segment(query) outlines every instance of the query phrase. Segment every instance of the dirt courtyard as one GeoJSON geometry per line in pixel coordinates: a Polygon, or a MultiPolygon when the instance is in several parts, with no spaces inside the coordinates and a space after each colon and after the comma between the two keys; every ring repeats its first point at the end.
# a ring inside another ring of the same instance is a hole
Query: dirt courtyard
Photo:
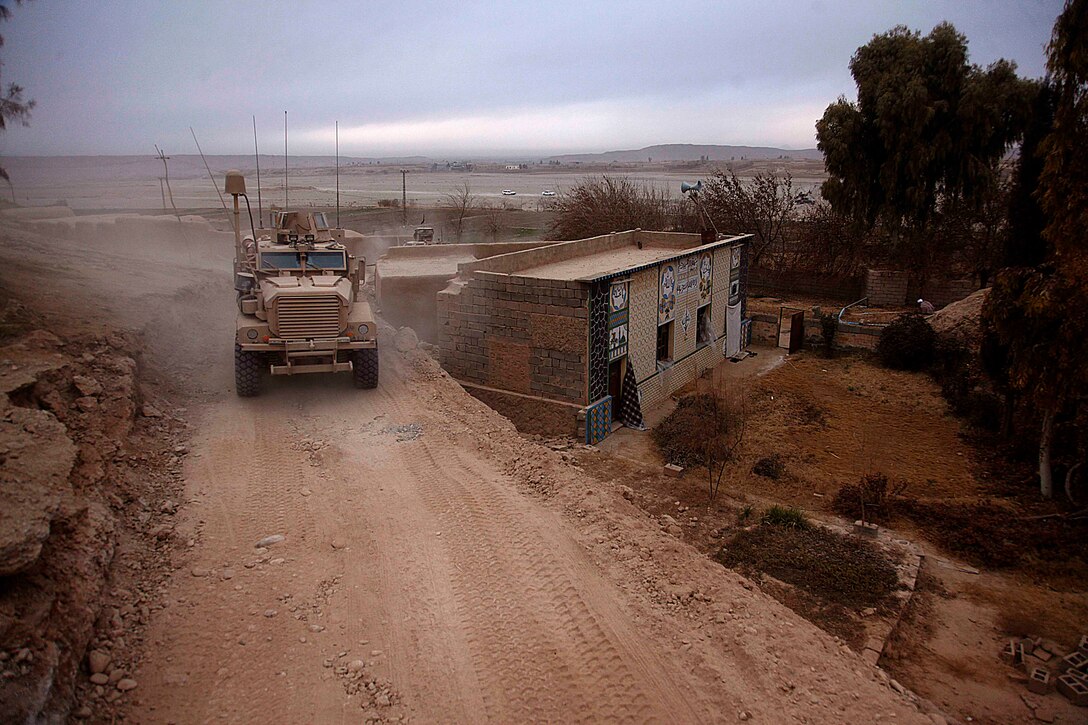
{"type": "MultiPolygon", "coordinates": [[[[1008,499],[1008,482],[993,476],[991,455],[949,410],[936,383],[925,374],[887,370],[863,355],[844,355],[829,360],[809,350],[789,357],[772,348],[754,348],[758,356],[735,363],[727,362],[681,394],[740,386],[748,387],[746,432],[740,455],[724,471],[721,499],[708,508],[706,471],[692,468],[680,480],[662,475],[663,460],[649,434],[623,429],[600,444],[601,453],[579,453],[578,460],[591,475],[632,487],[634,500],[663,525],[710,556],[719,550],[728,534],[776,503],[799,508],[816,520],[847,526],[832,507],[839,488],[868,474],[883,473],[911,500],[934,506],[997,506],[1013,520],[1050,511],[1023,507],[1021,499],[1008,499]],[[777,479],[754,472],[757,462],[776,455],[783,465],[777,479]]],[[[997,658],[1008,637],[1042,636],[1054,650],[1069,651],[1079,639],[1088,621],[1088,598],[1083,585],[1086,565],[1074,554],[1051,563],[1031,558],[1013,567],[973,566],[949,551],[933,534],[928,521],[899,517],[887,524],[889,538],[905,537],[924,553],[917,591],[891,634],[880,663],[901,682],[963,721],[1003,723],[1036,722],[1034,712],[1058,722],[1083,722],[1083,713],[1058,694],[1041,697],[1027,692],[1022,674],[997,658]]],[[[775,595],[828,630],[850,641],[865,618],[844,622],[779,592],[775,595]]],[[[659,422],[673,407],[667,405],[647,416],[651,425],[659,422]]]]}

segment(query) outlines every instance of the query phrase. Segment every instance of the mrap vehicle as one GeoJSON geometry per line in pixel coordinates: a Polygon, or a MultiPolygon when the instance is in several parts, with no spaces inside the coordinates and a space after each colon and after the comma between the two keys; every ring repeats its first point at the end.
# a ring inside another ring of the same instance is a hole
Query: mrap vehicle
{"type": "Polygon", "coordinates": [[[323,212],[273,211],[272,229],[241,236],[238,197],[245,197],[245,179],[239,171],[227,171],[225,191],[233,196],[235,240],[234,280],[238,307],[235,344],[235,369],[236,393],[243,398],[258,395],[264,375],[352,372],[356,388],[376,388],[379,372],[376,322],[369,303],[360,297],[360,289],[365,280],[365,260],[350,255],[343,241],[362,236],[353,231],[329,227],[323,212]]]}

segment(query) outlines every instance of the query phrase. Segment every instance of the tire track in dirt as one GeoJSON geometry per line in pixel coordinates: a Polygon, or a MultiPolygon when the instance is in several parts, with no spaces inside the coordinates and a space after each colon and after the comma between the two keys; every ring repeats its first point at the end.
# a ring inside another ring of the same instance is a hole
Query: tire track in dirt
{"type": "Polygon", "coordinates": [[[697,719],[682,702],[659,686],[646,689],[645,684],[666,679],[663,672],[647,673],[648,663],[618,639],[611,622],[592,610],[571,577],[572,559],[555,554],[566,548],[533,522],[524,507],[513,507],[494,474],[466,464],[454,444],[431,436],[406,449],[404,465],[420,483],[423,500],[442,523],[443,539],[453,561],[451,579],[479,680],[485,683],[484,699],[488,716],[495,721],[671,721],[677,719],[697,719]]]}

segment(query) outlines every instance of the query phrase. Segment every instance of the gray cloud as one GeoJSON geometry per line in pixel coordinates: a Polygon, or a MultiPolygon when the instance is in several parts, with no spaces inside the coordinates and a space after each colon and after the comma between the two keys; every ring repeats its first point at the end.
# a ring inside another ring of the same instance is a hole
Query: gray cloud
{"type": "Polygon", "coordinates": [[[972,61],[985,65],[1001,56],[1017,61],[1024,76],[1042,75],[1044,48],[1061,1],[834,2],[815,0],[744,2],[412,2],[186,2],[41,0],[17,7],[5,28],[3,80],[20,82],[39,103],[30,128],[9,129],[0,139],[5,154],[146,153],[154,142],[181,153],[193,150],[187,127],[194,125],[207,152],[243,152],[250,147],[250,115],[256,115],[265,145],[278,143],[284,109],[290,110],[294,153],[327,153],[333,119],[342,124],[341,151],[347,154],[421,153],[438,155],[498,151],[600,150],[661,142],[744,143],[805,147],[814,145],[813,123],[828,103],[855,90],[847,68],[851,53],[873,35],[900,23],[925,32],[946,18],[969,38],[972,61]]]}

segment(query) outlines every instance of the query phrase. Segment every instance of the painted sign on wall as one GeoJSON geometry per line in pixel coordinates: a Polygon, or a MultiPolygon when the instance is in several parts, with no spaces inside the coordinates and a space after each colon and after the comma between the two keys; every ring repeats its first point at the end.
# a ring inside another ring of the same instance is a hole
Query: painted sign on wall
{"type": "Polygon", "coordinates": [[[609,303],[609,362],[615,360],[627,354],[628,346],[629,296],[629,285],[627,281],[613,283],[610,288],[609,303]]]}
{"type": "Polygon", "coordinates": [[[709,302],[712,294],[712,281],[713,270],[712,255],[709,251],[684,257],[661,265],[659,281],[659,312],[658,325],[674,320],[679,309],[688,310],[692,307],[699,307],[709,302]]]}

